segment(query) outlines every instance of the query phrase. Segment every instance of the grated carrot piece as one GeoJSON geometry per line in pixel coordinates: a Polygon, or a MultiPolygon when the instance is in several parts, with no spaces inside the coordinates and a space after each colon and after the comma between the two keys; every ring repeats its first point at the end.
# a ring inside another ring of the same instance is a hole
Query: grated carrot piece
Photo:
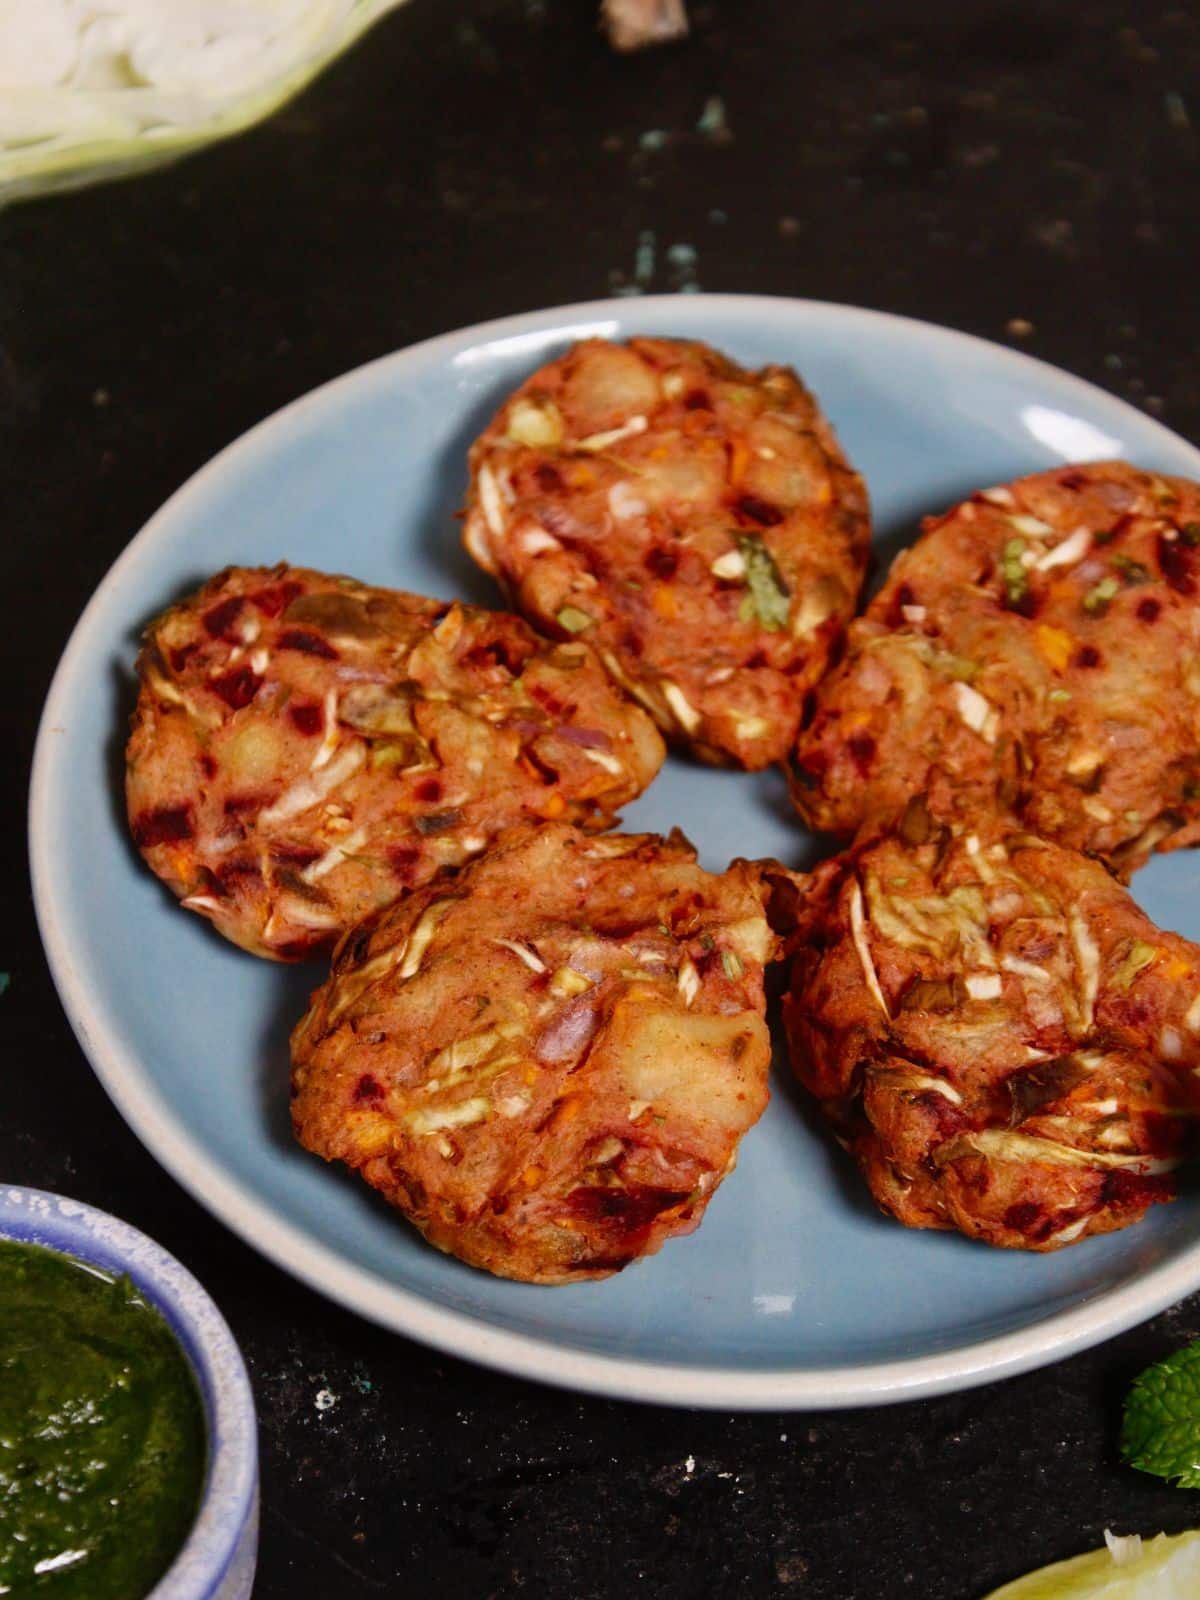
{"type": "Polygon", "coordinates": [[[1062,673],[1070,662],[1075,646],[1075,642],[1071,635],[1063,630],[1040,622],[1035,629],[1035,641],[1040,652],[1055,672],[1062,673]]]}

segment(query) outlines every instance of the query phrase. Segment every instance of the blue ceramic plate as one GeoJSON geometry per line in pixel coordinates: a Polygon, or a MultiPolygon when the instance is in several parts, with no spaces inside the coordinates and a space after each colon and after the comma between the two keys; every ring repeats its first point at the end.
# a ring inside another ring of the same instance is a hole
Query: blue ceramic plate
{"type": "MultiPolygon", "coordinates": [[[[871,489],[881,547],[890,554],[919,518],[977,487],[1074,459],[1126,456],[1150,468],[1200,477],[1200,452],[1108,394],[1024,356],[933,326],[851,308],[778,299],[700,295],[591,304],[524,316],[449,335],[375,362],[298,401],[233,445],[188,483],[134,540],[100,586],[73,635],[52,686],[39,736],[31,800],[32,857],[40,923],[60,993],[82,1044],[112,1098],[149,1149],[202,1203],[259,1249],[322,1292],[407,1335],[516,1373],[623,1397],[728,1408],[849,1406],[950,1390],[1036,1366],[1114,1334],[1200,1286],[1200,1195],[1158,1209],[1138,1227],[1048,1256],[998,1252],[955,1236],[908,1232],[877,1214],[841,1153],[814,1123],[780,1063],[772,1104],[697,1234],[610,1281],[547,1290],[499,1281],[435,1253],[358,1182],[293,1145],[287,1115],[287,1035],[321,969],[285,970],[247,957],[178,909],[133,854],[123,823],[119,773],[137,631],[166,602],[226,563],[290,562],[350,572],[371,582],[495,603],[493,589],[460,552],[454,515],[463,495],[465,450],[506,391],[581,335],[675,334],[708,340],[744,363],[792,362],[811,383],[871,489]]],[[[805,860],[808,841],[791,816],[780,777],[705,771],[675,759],[625,818],[636,829],[685,828],[713,868],[739,853],[805,860]]],[[[1200,855],[1163,857],[1137,878],[1138,899],[1164,924],[1200,939],[1200,855]]]]}

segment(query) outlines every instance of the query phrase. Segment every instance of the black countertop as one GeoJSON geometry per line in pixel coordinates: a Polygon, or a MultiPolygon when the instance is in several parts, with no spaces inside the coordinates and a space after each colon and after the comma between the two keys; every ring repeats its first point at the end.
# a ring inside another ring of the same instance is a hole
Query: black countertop
{"type": "Polygon", "coordinates": [[[98,1203],[151,1232],[198,1274],[222,1305],[246,1354],[260,1407],[264,1504],[258,1596],[799,1594],[810,1600],[970,1600],[1029,1567],[1099,1544],[1105,1525],[1146,1533],[1200,1522],[1196,1498],[1118,1465],[1115,1442],[1120,1400],[1132,1373],[1200,1331],[1200,1297],[1092,1352],[1033,1375],[943,1399],[855,1413],[751,1415],[675,1411],[576,1397],[480,1370],[378,1330],[285,1278],[207,1216],[144,1153],[97,1086],[58,1006],[39,947],[29,896],[21,814],[37,715],[54,663],[86,598],[133,532],[185,477],[250,424],[323,380],[420,337],[505,313],[638,287],[791,293],[901,311],[1018,345],[1114,391],[1200,441],[1200,7],[1065,0],[697,3],[689,42],[635,59],[610,55],[587,0],[411,0],[293,105],[257,130],[160,173],[0,214],[0,470],[5,828],[0,963],[12,982],[0,999],[0,1176],[98,1203]]]}

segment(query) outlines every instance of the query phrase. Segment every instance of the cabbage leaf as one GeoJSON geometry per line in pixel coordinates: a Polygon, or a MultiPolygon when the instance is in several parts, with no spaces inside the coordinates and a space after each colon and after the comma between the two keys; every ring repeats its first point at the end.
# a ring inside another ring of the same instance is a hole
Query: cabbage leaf
{"type": "Polygon", "coordinates": [[[244,129],[277,109],[400,0],[33,0],[0,0],[0,203],[143,169],[244,129]]]}

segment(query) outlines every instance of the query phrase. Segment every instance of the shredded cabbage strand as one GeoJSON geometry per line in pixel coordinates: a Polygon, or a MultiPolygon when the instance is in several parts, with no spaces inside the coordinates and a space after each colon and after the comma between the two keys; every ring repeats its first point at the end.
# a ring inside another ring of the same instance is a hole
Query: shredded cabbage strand
{"type": "Polygon", "coordinates": [[[399,0],[32,0],[0,0],[0,202],[137,168],[246,127],[278,107],[399,0]]]}

